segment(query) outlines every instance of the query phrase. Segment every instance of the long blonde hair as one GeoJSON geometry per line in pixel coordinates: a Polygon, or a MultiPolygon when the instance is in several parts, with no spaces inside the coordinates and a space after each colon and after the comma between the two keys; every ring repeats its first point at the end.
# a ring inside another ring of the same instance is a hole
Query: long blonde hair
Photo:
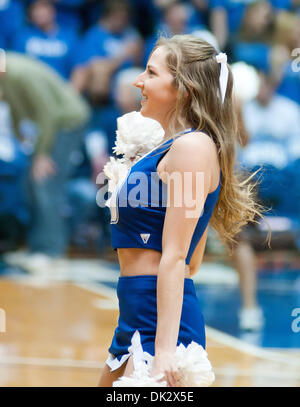
{"type": "MultiPolygon", "coordinates": [[[[229,64],[228,67],[229,71],[227,87],[224,103],[222,103],[219,84],[220,65],[216,60],[217,50],[207,42],[191,35],[176,35],[170,38],[159,37],[154,49],[162,45],[166,50],[166,63],[174,78],[174,85],[178,91],[175,109],[172,115],[173,121],[180,125],[184,129],[187,123],[193,128],[205,133],[212,138],[217,148],[222,177],[220,193],[209,225],[216,230],[227,248],[231,251],[232,247],[237,241],[233,238],[241,229],[245,225],[250,222],[258,223],[257,217],[264,218],[262,212],[268,210],[258,201],[256,188],[258,182],[250,182],[257,172],[246,176],[240,171],[236,171],[236,142],[242,143],[239,137],[239,123],[238,110],[233,94],[233,77],[229,64]]],[[[270,245],[270,227],[267,239],[270,245]]],[[[171,121],[171,130],[175,131],[173,126],[171,121]]]]}
{"type": "Polygon", "coordinates": [[[257,0],[252,3],[248,5],[243,15],[239,31],[239,37],[240,41],[245,42],[258,42],[268,44],[272,44],[272,39],[274,28],[275,14],[269,1],[261,0],[257,0]],[[269,19],[262,32],[256,33],[251,24],[251,19],[256,18],[257,14],[262,15],[261,7],[269,10],[269,19]]]}

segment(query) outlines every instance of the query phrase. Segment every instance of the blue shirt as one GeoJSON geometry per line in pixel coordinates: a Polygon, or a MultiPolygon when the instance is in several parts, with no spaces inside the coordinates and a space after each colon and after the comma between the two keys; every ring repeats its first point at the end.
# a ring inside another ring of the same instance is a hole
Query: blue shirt
{"type": "Polygon", "coordinates": [[[237,42],[233,47],[233,57],[235,61],[243,61],[248,64],[255,66],[256,68],[265,72],[269,72],[270,68],[270,61],[269,63],[271,47],[267,45],[262,43],[255,43],[237,42]]]}
{"type": "Polygon", "coordinates": [[[298,68],[297,70],[293,69],[292,61],[289,61],[286,65],[284,71],[282,79],[280,83],[277,88],[277,93],[290,99],[294,101],[300,105],[300,81],[299,62],[298,64],[298,68]]]}
{"type": "Polygon", "coordinates": [[[100,131],[104,133],[106,137],[108,154],[111,155],[113,154],[113,148],[115,144],[115,140],[117,127],[117,118],[123,115],[124,112],[121,112],[118,107],[113,104],[106,104],[105,106],[97,107],[92,107],[92,113],[90,122],[89,127],[91,131],[100,131]]]}
{"type": "MultiPolygon", "coordinates": [[[[90,63],[94,60],[100,58],[114,58],[119,57],[126,43],[140,38],[139,34],[133,28],[129,27],[120,33],[111,33],[102,26],[97,24],[88,30],[82,40],[75,58],[74,63],[75,67],[88,65],[90,63]]],[[[113,99],[113,96],[115,84],[115,76],[120,70],[135,66],[133,58],[129,58],[124,61],[114,73],[111,78],[110,87],[110,98],[113,99]]]]}
{"type": "Polygon", "coordinates": [[[293,6],[292,5],[292,0],[270,0],[270,2],[275,10],[291,10],[293,6]]]}
{"type": "Polygon", "coordinates": [[[10,214],[16,217],[21,223],[25,224],[29,221],[29,216],[24,188],[24,175],[28,171],[29,163],[29,158],[24,152],[19,141],[12,134],[9,138],[5,137],[1,142],[3,147],[4,143],[10,142],[13,153],[9,160],[3,159],[2,153],[0,156],[0,214],[10,214]]]}
{"type": "MultiPolygon", "coordinates": [[[[81,42],[75,62],[76,65],[84,65],[90,63],[94,59],[101,57],[106,58],[113,58],[119,56],[126,42],[130,40],[135,40],[139,38],[138,34],[131,26],[120,33],[111,33],[102,26],[98,24],[96,24],[87,31],[81,42]]],[[[134,62],[132,59],[128,59],[122,65],[120,69],[134,66],[134,62]]]]}
{"type": "MultiPolygon", "coordinates": [[[[82,0],[56,0],[53,1],[56,11],[56,17],[58,24],[66,29],[73,31],[77,33],[81,30],[82,26],[82,7],[86,5],[90,1],[82,0]]],[[[21,0],[27,4],[27,6],[33,3],[36,0],[21,0]]],[[[92,7],[89,4],[88,7],[92,7]]]]}
{"type": "Polygon", "coordinates": [[[24,9],[23,5],[16,0],[1,0],[0,3],[0,48],[11,49],[11,43],[13,35],[23,26],[24,20],[24,9]]]}
{"type": "Polygon", "coordinates": [[[32,26],[25,28],[17,33],[13,42],[13,50],[17,52],[23,53],[36,58],[42,61],[54,69],[63,77],[67,79],[69,76],[71,71],[72,65],[73,52],[75,52],[76,37],[72,31],[65,30],[59,27],[55,29],[50,33],[42,31],[36,27],[32,26]]]}
{"type": "MultiPolygon", "coordinates": [[[[209,2],[212,9],[221,8],[225,9],[227,13],[228,19],[228,23],[229,31],[233,34],[239,30],[245,10],[251,4],[258,0],[212,0],[209,2]]],[[[273,7],[274,11],[285,9],[291,9],[291,0],[271,0],[270,2],[273,7]]]]}

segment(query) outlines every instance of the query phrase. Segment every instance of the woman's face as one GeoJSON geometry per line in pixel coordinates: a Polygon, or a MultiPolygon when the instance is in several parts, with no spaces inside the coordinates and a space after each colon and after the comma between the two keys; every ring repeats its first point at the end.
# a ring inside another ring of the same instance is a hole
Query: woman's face
{"type": "Polygon", "coordinates": [[[248,20],[247,20],[249,27],[250,28],[257,34],[262,34],[266,29],[272,20],[272,10],[271,6],[267,3],[257,3],[248,14],[248,20]]]}
{"type": "Polygon", "coordinates": [[[30,10],[30,18],[32,22],[32,23],[41,28],[42,28],[50,24],[53,24],[55,20],[55,10],[54,6],[49,3],[37,2],[33,4],[31,9],[30,10]]]}
{"type": "Polygon", "coordinates": [[[177,94],[177,90],[173,84],[173,77],[168,68],[166,62],[166,50],[162,45],[154,51],[150,57],[145,71],[139,75],[134,83],[136,87],[140,88],[143,97],[141,103],[141,115],[157,120],[166,129],[171,114],[175,107],[177,94]]]}

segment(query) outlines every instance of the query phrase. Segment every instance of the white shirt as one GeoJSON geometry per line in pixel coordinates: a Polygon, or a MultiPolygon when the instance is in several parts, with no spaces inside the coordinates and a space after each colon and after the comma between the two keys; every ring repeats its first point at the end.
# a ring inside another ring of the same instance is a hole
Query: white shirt
{"type": "Polygon", "coordinates": [[[243,164],[250,167],[256,165],[271,164],[278,168],[283,168],[291,161],[300,157],[300,107],[294,102],[280,95],[274,94],[270,102],[267,106],[262,106],[255,100],[246,103],[243,107],[243,114],[245,125],[249,135],[249,142],[247,146],[239,151],[239,157],[243,164]]]}

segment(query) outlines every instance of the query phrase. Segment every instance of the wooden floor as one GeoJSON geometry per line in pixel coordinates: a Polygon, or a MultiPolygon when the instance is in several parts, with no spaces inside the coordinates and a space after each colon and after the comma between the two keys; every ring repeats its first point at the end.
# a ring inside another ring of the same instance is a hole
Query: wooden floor
{"type": "MultiPolygon", "coordinates": [[[[107,355],[107,351],[117,320],[118,312],[113,299],[106,292],[102,295],[75,284],[63,282],[49,282],[45,284],[36,283],[32,280],[22,280],[0,279],[0,306],[6,313],[6,332],[0,333],[0,386],[96,386],[107,355]]],[[[300,352],[267,351],[257,348],[207,327],[207,351],[216,375],[214,386],[300,386],[300,352]]]]}

